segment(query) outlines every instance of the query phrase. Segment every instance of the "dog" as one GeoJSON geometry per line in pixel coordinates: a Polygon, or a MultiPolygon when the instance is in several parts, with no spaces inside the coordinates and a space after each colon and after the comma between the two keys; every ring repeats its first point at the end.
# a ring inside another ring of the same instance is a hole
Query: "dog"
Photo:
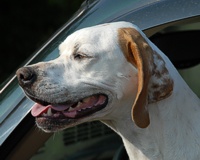
{"type": "Polygon", "coordinates": [[[59,46],[60,55],[57,59],[46,62],[42,62],[20,68],[16,73],[18,78],[19,84],[29,98],[36,102],[32,109],[31,113],[36,119],[37,126],[46,132],[56,132],[85,122],[99,120],[114,130],[122,139],[130,159],[131,160],[195,160],[200,159],[200,103],[199,99],[191,90],[181,77],[170,61],[144,34],[138,27],[128,22],[112,22],[114,23],[103,24],[78,30],[66,38],[59,46]]]}

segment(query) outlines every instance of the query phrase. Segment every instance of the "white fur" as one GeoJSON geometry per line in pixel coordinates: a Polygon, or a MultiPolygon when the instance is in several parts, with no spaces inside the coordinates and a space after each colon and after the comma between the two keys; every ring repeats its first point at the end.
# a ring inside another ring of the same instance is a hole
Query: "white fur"
{"type": "Polygon", "coordinates": [[[60,57],[50,62],[37,64],[35,65],[43,66],[40,70],[44,70],[48,78],[40,82],[38,92],[47,94],[46,98],[53,99],[57,98],[57,101],[61,101],[65,95],[66,99],[77,97],[82,97],[99,92],[106,93],[109,97],[109,102],[107,107],[90,116],[80,119],[75,125],[88,121],[95,120],[100,120],[109,126],[122,137],[126,149],[131,160],[196,160],[200,159],[200,103],[199,99],[191,90],[183,80],[167,57],[153,44],[146,37],[138,28],[130,23],[124,22],[117,22],[83,29],[76,32],[69,36],[60,46],[60,57]],[[150,125],[146,128],[142,129],[136,126],[132,120],[131,115],[131,110],[137,90],[137,69],[126,60],[119,45],[118,28],[129,28],[129,27],[137,29],[148,42],[151,47],[158,52],[164,60],[167,68],[174,82],[174,86],[172,95],[165,99],[158,102],[149,104],[147,107],[149,111],[150,121],[150,125]],[[74,60],[72,55],[74,51],[77,45],[76,52],[84,53],[91,57],[80,61],[74,60]],[[42,87],[44,83],[48,85],[50,89],[45,91],[42,87]],[[48,64],[54,67],[43,67],[48,64]],[[67,90],[68,94],[64,95],[67,90]]]}

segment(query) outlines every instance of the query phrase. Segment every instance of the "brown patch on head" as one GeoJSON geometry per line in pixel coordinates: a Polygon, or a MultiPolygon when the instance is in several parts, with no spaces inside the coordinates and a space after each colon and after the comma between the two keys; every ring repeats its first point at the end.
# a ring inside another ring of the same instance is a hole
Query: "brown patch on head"
{"type": "Polygon", "coordinates": [[[165,98],[171,94],[173,87],[173,82],[170,77],[168,71],[165,66],[165,63],[161,57],[161,56],[156,53],[153,50],[143,37],[136,29],[132,28],[121,28],[118,30],[119,36],[119,43],[123,53],[126,58],[128,62],[135,66],[138,70],[138,89],[132,109],[132,117],[137,126],[144,128],[148,126],[150,122],[147,104],[153,102],[158,101],[165,98]],[[156,81],[160,79],[162,81],[156,81]]]}

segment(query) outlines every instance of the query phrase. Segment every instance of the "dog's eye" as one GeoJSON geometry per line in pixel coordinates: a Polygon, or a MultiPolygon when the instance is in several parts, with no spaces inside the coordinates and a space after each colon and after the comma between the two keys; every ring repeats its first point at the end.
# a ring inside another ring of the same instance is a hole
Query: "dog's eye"
{"type": "Polygon", "coordinates": [[[87,55],[79,53],[75,53],[74,55],[74,59],[77,60],[82,60],[83,58],[87,58],[87,55]]]}
{"type": "Polygon", "coordinates": [[[82,55],[78,53],[77,53],[75,54],[74,55],[74,59],[79,60],[80,60],[84,58],[84,55],[82,55]]]}

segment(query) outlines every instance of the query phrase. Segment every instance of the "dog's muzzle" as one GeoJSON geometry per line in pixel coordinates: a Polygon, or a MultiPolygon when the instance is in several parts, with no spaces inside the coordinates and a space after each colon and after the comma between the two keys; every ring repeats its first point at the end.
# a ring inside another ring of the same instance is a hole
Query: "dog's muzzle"
{"type": "MultiPolygon", "coordinates": [[[[37,74],[37,70],[33,70],[36,68],[28,67],[23,67],[19,69],[18,69],[16,73],[19,83],[19,84],[23,89],[28,97],[34,101],[36,102],[31,111],[32,116],[36,117],[36,121],[37,125],[47,131],[54,131],[62,129],[62,128],[67,126],[81,118],[87,117],[96,112],[99,111],[107,106],[109,100],[107,95],[103,93],[99,93],[99,92],[89,95],[85,95],[85,97],[79,97],[79,95],[74,95],[77,97],[71,97],[71,99],[67,99],[63,102],[57,103],[53,97],[51,99],[51,103],[50,101],[46,102],[44,97],[36,96],[35,95],[36,91],[34,87],[37,83],[41,83],[37,80],[43,78],[38,76],[37,74]]],[[[66,95],[69,94],[68,92],[66,95]]]]}

